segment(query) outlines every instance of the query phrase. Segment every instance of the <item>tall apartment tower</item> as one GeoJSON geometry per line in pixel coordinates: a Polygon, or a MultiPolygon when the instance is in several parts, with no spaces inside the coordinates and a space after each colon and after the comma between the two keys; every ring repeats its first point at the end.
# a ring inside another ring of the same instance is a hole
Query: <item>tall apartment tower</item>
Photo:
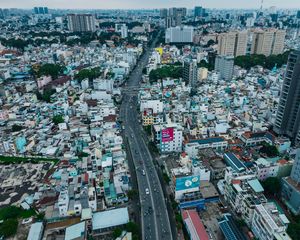
{"type": "Polygon", "coordinates": [[[185,59],[184,61],[183,74],[183,78],[186,83],[187,84],[189,84],[193,89],[196,85],[198,80],[198,74],[197,63],[196,59],[185,59]]]}
{"type": "Polygon", "coordinates": [[[251,54],[262,54],[266,56],[273,55],[275,55],[283,53],[284,47],[284,41],[286,33],[286,31],[284,30],[270,29],[272,30],[258,30],[254,31],[253,36],[251,50],[251,54]]]}
{"type": "Polygon", "coordinates": [[[296,50],[291,52],[289,56],[283,84],[281,91],[280,101],[279,102],[276,119],[274,127],[274,131],[278,134],[286,135],[290,137],[296,145],[300,145],[300,50],[296,50]]]}
{"type": "Polygon", "coordinates": [[[91,14],[68,14],[67,17],[68,23],[68,27],[70,31],[75,32],[92,32],[96,31],[95,20],[94,16],[91,14]]]}
{"type": "Polygon", "coordinates": [[[246,55],[248,38],[248,34],[246,30],[241,32],[235,32],[221,33],[218,37],[218,54],[224,56],[239,56],[246,55]]]}
{"type": "Polygon", "coordinates": [[[187,11],[186,8],[169,8],[168,10],[168,14],[165,20],[165,25],[167,28],[171,27],[180,26],[182,23],[182,19],[185,15],[186,16],[187,11]]]}
{"type": "Polygon", "coordinates": [[[232,79],[234,66],[234,57],[232,56],[220,56],[220,55],[216,57],[215,64],[215,70],[219,72],[220,74],[221,79],[224,79],[225,81],[229,81],[232,79]]]}

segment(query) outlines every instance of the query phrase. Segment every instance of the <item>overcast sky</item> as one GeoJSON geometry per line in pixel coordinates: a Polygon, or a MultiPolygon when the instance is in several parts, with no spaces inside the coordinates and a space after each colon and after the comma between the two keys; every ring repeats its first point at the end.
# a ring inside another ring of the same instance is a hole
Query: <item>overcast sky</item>
{"type": "MultiPolygon", "coordinates": [[[[192,8],[197,5],[197,6],[201,5],[208,8],[259,8],[261,0],[0,0],[0,8],[31,8],[37,6],[46,6],[49,8],[64,8],[69,9],[73,8],[90,9],[94,8],[97,9],[117,9],[150,8],[175,7],[183,7],[192,8]]],[[[264,7],[267,8],[271,6],[275,6],[279,8],[300,8],[300,0],[264,0],[264,7]]]]}

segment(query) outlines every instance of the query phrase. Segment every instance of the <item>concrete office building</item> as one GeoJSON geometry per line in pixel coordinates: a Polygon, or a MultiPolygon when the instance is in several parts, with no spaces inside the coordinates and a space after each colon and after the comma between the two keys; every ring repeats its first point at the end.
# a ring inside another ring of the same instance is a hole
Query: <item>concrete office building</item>
{"type": "MultiPolygon", "coordinates": [[[[185,15],[186,17],[186,12],[187,12],[186,8],[169,8],[167,16],[165,18],[165,24],[166,28],[174,27],[179,26],[181,26],[182,22],[182,19],[185,15]]],[[[162,15],[166,14],[164,13],[166,12],[162,12],[162,15]]]]}
{"type": "Polygon", "coordinates": [[[220,78],[225,80],[227,81],[231,80],[233,75],[234,61],[234,57],[232,56],[217,56],[215,62],[215,70],[219,72],[220,74],[220,78]]]}
{"type": "Polygon", "coordinates": [[[194,9],[194,16],[197,17],[205,17],[205,9],[204,8],[200,6],[196,6],[194,9]]]}
{"type": "Polygon", "coordinates": [[[235,32],[221,33],[218,37],[218,53],[219,55],[228,56],[239,56],[246,55],[247,46],[248,38],[248,32],[246,31],[242,31],[240,32],[235,32]]]}
{"type": "Polygon", "coordinates": [[[127,28],[126,24],[115,24],[115,32],[117,32],[121,33],[121,37],[123,38],[127,38],[128,36],[128,26],[127,28]]]}
{"type": "Polygon", "coordinates": [[[96,31],[95,20],[94,16],[91,14],[68,14],[67,17],[68,23],[68,27],[70,31],[75,32],[92,32],[96,31]]]}
{"type": "Polygon", "coordinates": [[[167,29],[165,35],[165,39],[166,43],[191,43],[193,42],[194,34],[194,28],[189,26],[185,26],[181,27],[177,26],[179,27],[172,27],[167,29]]]}
{"type": "Polygon", "coordinates": [[[33,11],[34,11],[35,14],[48,14],[48,8],[46,7],[34,7],[33,11]]]}
{"type": "Polygon", "coordinates": [[[292,142],[299,146],[300,140],[300,50],[297,50],[290,53],[288,60],[285,76],[281,92],[274,129],[275,133],[282,135],[286,135],[291,138],[292,142]]]}
{"type": "Polygon", "coordinates": [[[300,149],[298,149],[297,152],[293,165],[292,171],[290,177],[286,177],[282,179],[282,187],[281,196],[283,201],[287,206],[293,214],[298,215],[300,214],[300,200],[299,202],[300,196],[300,184],[299,186],[300,180],[300,149]]]}
{"type": "Polygon", "coordinates": [[[251,54],[262,54],[266,56],[273,55],[282,54],[284,49],[284,38],[285,40],[286,31],[284,30],[271,29],[269,30],[255,30],[253,34],[251,49],[251,54]]]}
{"type": "Polygon", "coordinates": [[[189,84],[193,89],[196,85],[198,80],[198,72],[197,63],[196,59],[185,59],[184,61],[183,74],[183,78],[186,83],[187,84],[189,84]]]}
{"type": "Polygon", "coordinates": [[[160,9],[160,18],[166,18],[168,14],[168,9],[164,8],[162,9],[160,9]]]}

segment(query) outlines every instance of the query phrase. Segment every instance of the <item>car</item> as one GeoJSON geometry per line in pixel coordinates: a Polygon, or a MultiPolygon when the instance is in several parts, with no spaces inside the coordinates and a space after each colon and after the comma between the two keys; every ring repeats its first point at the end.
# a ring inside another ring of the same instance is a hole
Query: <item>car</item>
{"type": "Polygon", "coordinates": [[[150,193],[148,188],[146,188],[145,191],[145,192],[148,196],[150,193]]]}
{"type": "Polygon", "coordinates": [[[32,222],[33,220],[33,219],[31,216],[30,218],[26,218],[22,220],[22,224],[28,224],[32,222]]]}
{"type": "Polygon", "coordinates": [[[145,170],[143,168],[142,173],[142,175],[145,176],[145,170]]]}

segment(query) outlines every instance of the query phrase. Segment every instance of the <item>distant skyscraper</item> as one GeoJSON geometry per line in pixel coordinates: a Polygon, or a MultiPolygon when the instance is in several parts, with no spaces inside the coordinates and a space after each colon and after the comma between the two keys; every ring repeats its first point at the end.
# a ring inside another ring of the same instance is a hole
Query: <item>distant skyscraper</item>
{"type": "Polygon", "coordinates": [[[297,18],[300,19],[300,10],[298,10],[297,13],[297,18]]]}
{"type": "Polygon", "coordinates": [[[70,31],[75,32],[92,32],[96,31],[95,20],[94,16],[91,14],[68,14],[67,17],[68,23],[68,27],[70,31]]]}
{"type": "Polygon", "coordinates": [[[205,17],[205,9],[200,6],[196,6],[194,9],[194,16],[197,17],[205,17]]]}
{"type": "Polygon", "coordinates": [[[36,14],[48,14],[48,8],[46,7],[34,7],[33,11],[35,15],[36,14]]]}
{"type": "Polygon", "coordinates": [[[166,43],[189,43],[193,42],[194,34],[194,28],[189,26],[185,26],[181,27],[177,26],[179,27],[172,27],[167,29],[165,35],[165,39],[166,43]]]}
{"type": "Polygon", "coordinates": [[[168,15],[168,9],[164,8],[162,9],[160,9],[160,17],[162,18],[166,18],[168,15]]]}
{"type": "Polygon", "coordinates": [[[34,12],[35,14],[39,14],[39,8],[38,7],[34,7],[34,12]]]}
{"type": "Polygon", "coordinates": [[[186,8],[169,8],[167,17],[166,17],[165,21],[165,25],[167,28],[171,27],[180,26],[182,22],[182,18],[185,16],[186,16],[186,12],[187,12],[186,8]]]}
{"type": "Polygon", "coordinates": [[[281,92],[274,129],[277,134],[281,134],[289,136],[296,144],[300,145],[300,50],[297,50],[290,53],[288,60],[285,76],[281,92]]]}
{"type": "Polygon", "coordinates": [[[248,39],[248,35],[247,31],[244,31],[240,32],[235,32],[221,33],[218,37],[218,54],[224,56],[239,56],[246,55],[247,45],[248,39]]]}
{"type": "Polygon", "coordinates": [[[196,85],[198,80],[198,72],[197,63],[196,59],[185,59],[184,61],[183,74],[183,78],[186,83],[187,84],[189,84],[193,89],[196,85]]]}
{"type": "Polygon", "coordinates": [[[221,79],[223,79],[227,81],[229,81],[231,80],[233,75],[234,61],[234,57],[232,56],[217,56],[215,62],[215,70],[219,72],[220,74],[221,79]]]}
{"type": "Polygon", "coordinates": [[[251,50],[251,54],[262,54],[266,56],[273,55],[282,54],[284,49],[284,43],[286,32],[285,30],[271,29],[269,30],[258,30],[254,31],[253,36],[251,50]]]}

